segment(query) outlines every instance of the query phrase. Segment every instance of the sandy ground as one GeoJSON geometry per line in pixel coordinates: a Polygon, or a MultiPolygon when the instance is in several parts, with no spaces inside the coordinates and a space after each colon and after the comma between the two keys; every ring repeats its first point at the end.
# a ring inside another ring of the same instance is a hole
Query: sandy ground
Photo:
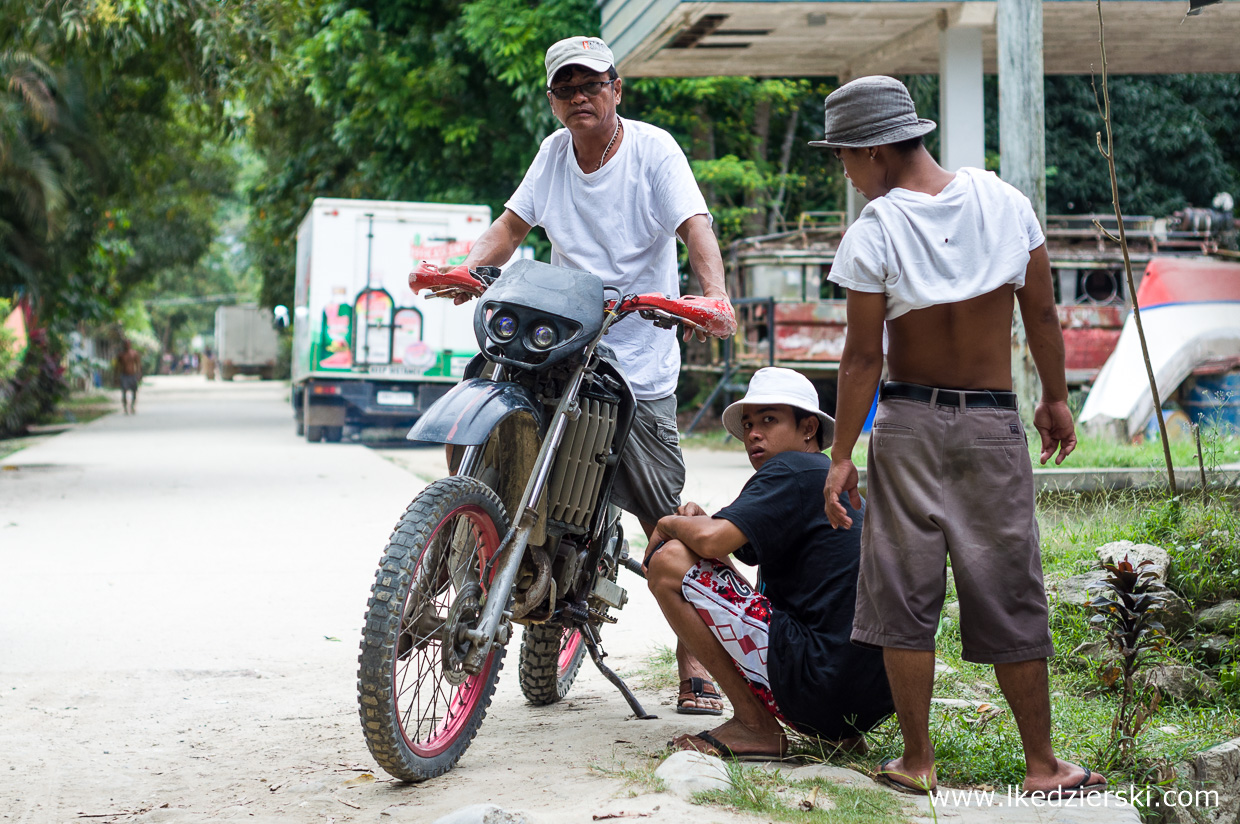
{"type": "MultiPolygon", "coordinates": [[[[515,679],[515,641],[486,721],[459,765],[445,776],[414,786],[392,781],[370,759],[358,721],[355,677],[363,613],[377,563],[396,518],[439,468],[439,450],[371,449],[357,445],[312,445],[295,437],[283,385],[248,381],[217,385],[192,376],[144,381],[137,416],[110,415],[0,460],[0,822],[428,822],[462,807],[487,801],[526,814],[532,824],[638,817],[643,821],[735,824],[766,821],[644,790],[614,773],[645,766],[674,734],[714,726],[714,719],[675,715],[671,692],[636,691],[658,720],[636,721],[618,692],[587,662],[567,700],[539,709],[525,703],[515,679]]],[[[641,580],[626,572],[620,577],[632,600],[602,637],[610,665],[624,675],[641,669],[653,650],[675,641],[641,580]]],[[[689,452],[686,497],[711,510],[732,501],[751,472],[742,452],[689,452]]],[[[1020,824],[1136,822],[1132,808],[1048,813],[940,807],[940,820],[1020,824]]]]}
{"type": "MultiPolygon", "coordinates": [[[[147,379],[136,416],[112,415],[0,460],[0,822],[432,821],[440,815],[483,800],[526,812],[537,822],[588,821],[596,815],[658,811],[643,820],[745,821],[726,812],[689,806],[667,794],[642,794],[623,779],[598,772],[641,765],[674,734],[709,725],[672,713],[671,696],[638,691],[659,720],[635,721],[621,697],[588,662],[567,700],[543,709],[526,705],[515,680],[515,644],[488,717],[456,770],[420,786],[395,783],[373,765],[360,732],[355,699],[356,660],[362,615],[377,561],[396,518],[425,481],[408,470],[431,473],[438,456],[418,450],[372,450],[356,445],[310,445],[295,437],[282,385],[251,382],[215,384],[193,377],[147,379]]],[[[632,600],[603,638],[612,668],[633,673],[655,647],[674,641],[639,578],[622,574],[632,600]]],[[[731,501],[749,473],[743,454],[705,453],[686,496],[711,507],[731,501]]]]}

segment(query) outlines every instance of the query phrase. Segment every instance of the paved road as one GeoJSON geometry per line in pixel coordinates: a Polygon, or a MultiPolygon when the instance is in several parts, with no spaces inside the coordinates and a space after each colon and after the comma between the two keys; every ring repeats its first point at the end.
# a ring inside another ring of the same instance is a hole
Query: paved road
{"type": "MultiPolygon", "coordinates": [[[[619,695],[591,668],[585,668],[569,700],[552,708],[530,709],[516,689],[514,649],[488,720],[460,768],[443,779],[414,787],[388,783],[369,758],[357,722],[355,688],[357,646],[368,589],[391,526],[425,481],[361,445],[309,445],[295,437],[282,385],[256,382],[208,383],[194,376],[146,379],[136,417],[115,414],[0,460],[0,805],[0,822],[104,821],[373,820],[386,808],[389,820],[425,821],[482,798],[529,809],[565,809],[578,821],[626,793],[624,783],[589,769],[599,759],[611,768],[649,753],[684,725],[671,713],[639,730],[619,695]],[[347,787],[342,782],[371,769],[379,779],[373,786],[347,787]],[[594,734],[607,739],[600,749],[582,745],[594,734]]],[[[636,578],[628,579],[634,602],[604,640],[617,670],[636,669],[655,646],[674,641],[636,578]]],[[[384,450],[432,468],[440,462],[438,450],[384,450]]],[[[664,696],[643,692],[643,701],[656,706],[664,696]]],[[[665,815],[678,808],[664,796],[665,815]]]]}

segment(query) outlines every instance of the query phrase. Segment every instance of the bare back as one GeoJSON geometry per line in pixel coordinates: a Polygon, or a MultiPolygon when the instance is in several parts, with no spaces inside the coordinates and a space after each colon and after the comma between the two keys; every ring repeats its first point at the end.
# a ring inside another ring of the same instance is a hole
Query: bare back
{"type": "Polygon", "coordinates": [[[891,380],[944,388],[1011,390],[1011,332],[1015,287],[1007,285],[976,298],[914,310],[887,322],[888,340],[887,364],[891,380]]]}
{"type": "Polygon", "coordinates": [[[120,373],[124,375],[141,375],[141,355],[136,351],[131,349],[120,353],[117,359],[120,373]]]}

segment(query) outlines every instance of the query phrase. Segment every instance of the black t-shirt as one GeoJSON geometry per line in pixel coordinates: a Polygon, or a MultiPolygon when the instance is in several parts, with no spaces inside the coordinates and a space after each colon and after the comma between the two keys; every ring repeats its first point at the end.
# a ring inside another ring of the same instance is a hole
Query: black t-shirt
{"type": "Polygon", "coordinates": [[[849,530],[833,530],[824,512],[822,492],[831,463],[824,453],[785,452],[770,458],[746,484],[737,500],[714,515],[736,524],[749,542],[734,554],[743,562],[760,565],[763,593],[769,598],[772,610],[767,668],[775,700],[789,722],[802,732],[836,740],[868,730],[894,710],[880,651],[851,644],[850,638],[854,616],[864,502],[859,513],[842,497],[854,524],[849,530]]]}

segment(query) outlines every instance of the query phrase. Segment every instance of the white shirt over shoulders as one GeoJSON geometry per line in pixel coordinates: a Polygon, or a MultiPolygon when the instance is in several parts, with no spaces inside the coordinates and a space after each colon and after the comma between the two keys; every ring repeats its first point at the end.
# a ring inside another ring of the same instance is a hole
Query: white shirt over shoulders
{"type": "Polygon", "coordinates": [[[1046,241],[1028,197],[989,171],[963,167],[940,193],[933,195],[897,188],[867,204],[854,224],[848,228],[838,249],[828,279],[852,290],[886,294],[888,321],[913,310],[971,299],[1008,284],[1022,288],[1031,252],[1046,241]]]}
{"type": "MultiPolygon", "coordinates": [[[[655,292],[679,297],[676,230],[689,217],[709,212],[683,151],[668,132],[643,122],[624,119],[623,138],[613,157],[599,170],[588,173],[581,169],[574,155],[570,131],[561,128],[544,140],[523,181],[505,205],[526,223],[544,227],[552,244],[551,264],[593,273],[626,294],[655,292]]],[[[674,394],[681,362],[675,329],[663,330],[633,315],[614,325],[605,340],[616,352],[638,399],[651,400],[674,394]]]]}

